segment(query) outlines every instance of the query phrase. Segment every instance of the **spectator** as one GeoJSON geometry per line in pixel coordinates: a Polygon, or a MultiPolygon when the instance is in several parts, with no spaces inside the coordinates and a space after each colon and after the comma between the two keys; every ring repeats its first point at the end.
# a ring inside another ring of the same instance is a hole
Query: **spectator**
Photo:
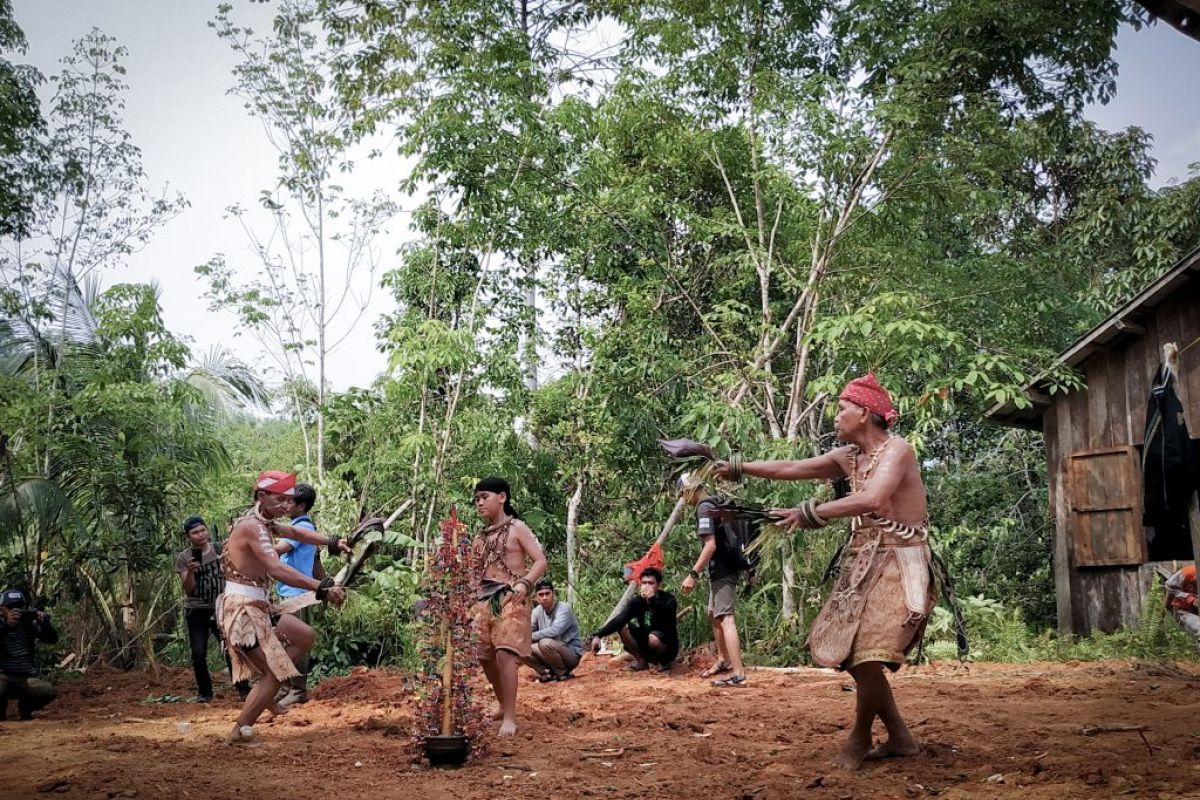
{"type": "Polygon", "coordinates": [[[25,594],[18,590],[9,590],[0,595],[0,720],[7,719],[8,700],[17,699],[20,720],[31,719],[33,712],[43,708],[55,699],[55,690],[49,682],[39,679],[34,664],[34,653],[37,640],[54,645],[58,640],[58,634],[51,622],[49,615],[42,611],[28,608],[25,594]]]}
{"type": "Polygon", "coordinates": [[[677,626],[677,603],[675,597],[661,588],[663,575],[657,568],[649,567],[642,571],[639,581],[639,593],[612,619],[589,637],[589,645],[597,649],[600,638],[618,631],[624,647],[635,659],[629,670],[642,671],[652,664],[661,672],[668,672],[680,649],[677,626]]]}
{"type": "MultiPolygon", "coordinates": [[[[219,548],[210,542],[209,529],[201,516],[191,516],[185,520],[182,527],[188,546],[177,554],[175,569],[181,580],[184,596],[184,613],[197,691],[196,702],[207,703],[213,699],[213,687],[207,662],[210,633],[220,644],[221,636],[215,617],[215,600],[225,587],[221,572],[219,548]]],[[[249,687],[238,687],[240,693],[249,687]]]]}
{"type": "Polygon", "coordinates": [[[1166,583],[1168,605],[1181,625],[1195,640],[1198,652],[1200,652],[1200,608],[1197,601],[1197,570],[1195,564],[1184,567],[1169,578],[1166,583]]]}
{"type": "Polygon", "coordinates": [[[544,682],[569,679],[580,660],[582,648],[577,621],[569,603],[558,601],[553,583],[549,580],[540,580],[536,586],[535,596],[537,603],[531,614],[532,640],[532,652],[524,662],[537,672],[539,681],[544,682]]]}
{"type": "MultiPolygon", "coordinates": [[[[318,546],[313,544],[284,538],[277,541],[275,547],[281,561],[308,577],[321,581],[325,576],[318,554],[318,546]]],[[[304,483],[296,483],[291,502],[291,523],[294,527],[317,532],[310,515],[317,497],[314,487],[304,483]]],[[[286,692],[279,701],[281,706],[285,708],[295,704],[307,703],[307,677],[310,666],[309,652],[305,651],[296,665],[301,677],[292,679],[286,692]]],[[[277,582],[277,593],[282,600],[305,593],[304,589],[277,582]]],[[[309,625],[311,607],[307,607],[293,614],[302,622],[309,625]]]]}

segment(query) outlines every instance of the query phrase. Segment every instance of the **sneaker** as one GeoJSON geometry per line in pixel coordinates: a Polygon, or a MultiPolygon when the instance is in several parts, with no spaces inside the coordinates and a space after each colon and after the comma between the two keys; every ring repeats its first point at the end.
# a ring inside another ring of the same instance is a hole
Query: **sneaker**
{"type": "Polygon", "coordinates": [[[211,702],[213,698],[213,694],[201,694],[193,698],[191,702],[200,703],[206,704],[211,702]]]}
{"type": "Polygon", "coordinates": [[[277,703],[285,709],[294,705],[303,704],[308,702],[307,690],[298,688],[291,688],[277,703]]]}

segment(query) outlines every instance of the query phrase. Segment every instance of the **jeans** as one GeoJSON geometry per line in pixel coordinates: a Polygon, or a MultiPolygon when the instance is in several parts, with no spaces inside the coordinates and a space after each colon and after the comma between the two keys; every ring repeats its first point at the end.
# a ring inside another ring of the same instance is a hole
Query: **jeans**
{"type": "MultiPolygon", "coordinates": [[[[185,618],[189,640],[193,669],[196,681],[198,696],[211,698],[213,694],[212,682],[207,663],[208,639],[211,633],[221,644],[221,636],[215,617],[215,610],[211,608],[185,609],[185,618]]],[[[230,658],[226,652],[225,657],[228,666],[230,658]]]]}
{"type": "Polygon", "coordinates": [[[21,719],[29,719],[34,711],[40,710],[55,699],[56,693],[51,684],[38,678],[25,676],[10,676],[0,672],[0,719],[7,719],[7,701],[15,698],[18,702],[18,710],[21,719]]]}

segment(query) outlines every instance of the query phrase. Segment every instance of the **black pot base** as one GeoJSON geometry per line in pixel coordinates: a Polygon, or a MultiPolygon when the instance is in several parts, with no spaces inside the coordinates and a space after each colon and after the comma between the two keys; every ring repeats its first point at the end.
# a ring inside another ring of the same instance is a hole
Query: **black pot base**
{"type": "Polygon", "coordinates": [[[424,743],[425,754],[431,766],[445,769],[461,767],[465,762],[470,751],[470,742],[468,737],[460,735],[450,735],[448,736],[429,736],[425,738],[424,743]]]}

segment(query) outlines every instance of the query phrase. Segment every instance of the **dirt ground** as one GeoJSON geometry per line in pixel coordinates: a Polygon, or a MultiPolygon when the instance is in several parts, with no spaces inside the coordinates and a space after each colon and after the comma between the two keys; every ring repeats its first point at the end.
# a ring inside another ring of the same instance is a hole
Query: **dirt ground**
{"type": "Polygon", "coordinates": [[[848,676],[824,671],[753,671],[745,688],[718,690],[696,676],[707,660],[700,656],[667,676],[624,673],[604,657],[588,657],[571,682],[543,685],[527,682],[524,669],[520,691],[520,732],[514,740],[492,741],[487,756],[455,772],[412,766],[408,745],[412,705],[402,674],[379,669],[323,682],[311,701],[270,724],[259,724],[260,747],[234,748],[218,743],[236,716],[236,702],[227,689],[213,704],[143,704],[146,697],[190,693],[191,672],[127,673],[99,670],[61,688],[60,700],[32,722],[0,722],[0,797],[157,798],[431,798],[651,798],[763,800],[770,798],[1019,798],[1200,798],[1200,665],[1117,662],[1012,665],[942,664],[902,671],[894,680],[900,704],[925,748],[921,755],[900,761],[875,762],[856,774],[835,772],[828,766],[845,733],[854,698],[848,676]]]}

